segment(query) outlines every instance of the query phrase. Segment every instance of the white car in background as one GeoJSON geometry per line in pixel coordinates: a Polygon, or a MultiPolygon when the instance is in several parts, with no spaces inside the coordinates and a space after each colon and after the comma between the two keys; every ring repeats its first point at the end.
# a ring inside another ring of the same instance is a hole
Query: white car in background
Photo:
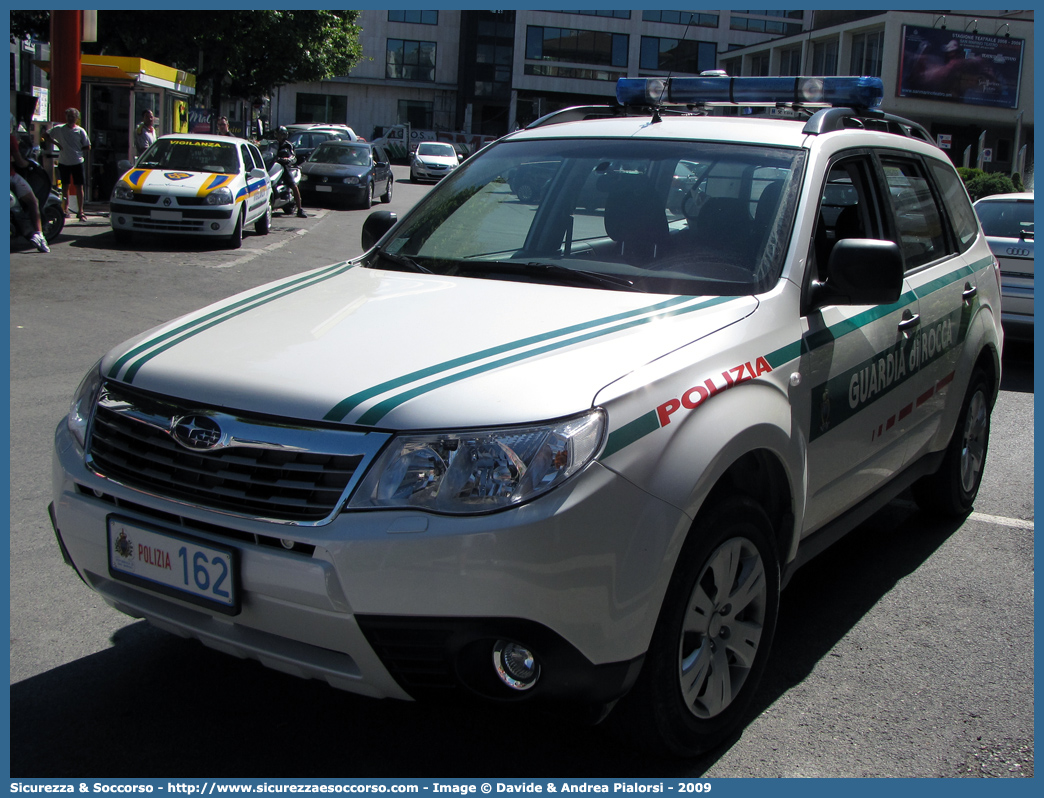
{"type": "Polygon", "coordinates": [[[994,195],[979,199],[974,206],[991,249],[999,261],[1001,270],[1002,320],[1006,334],[1013,340],[1032,340],[1034,320],[1034,196],[1032,192],[994,195]]]}
{"type": "Polygon", "coordinates": [[[271,223],[270,180],[260,152],[254,144],[243,139],[225,136],[192,134],[175,134],[160,137],[117,182],[110,198],[110,223],[117,241],[127,241],[133,233],[154,233],[221,238],[231,248],[241,247],[244,228],[252,224],[259,235],[267,234],[271,223]]]}
{"type": "Polygon", "coordinates": [[[420,143],[415,151],[411,156],[410,167],[410,180],[415,183],[422,180],[431,181],[438,181],[454,170],[460,163],[460,158],[453,145],[445,142],[424,141],[420,143]]]}

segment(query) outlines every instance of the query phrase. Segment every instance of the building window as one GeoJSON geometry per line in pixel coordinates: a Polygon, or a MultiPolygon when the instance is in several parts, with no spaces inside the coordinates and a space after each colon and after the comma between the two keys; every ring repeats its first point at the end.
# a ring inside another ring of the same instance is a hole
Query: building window
{"type": "Polygon", "coordinates": [[[715,43],[657,37],[641,36],[640,68],[646,70],[673,71],[695,73],[716,68],[717,55],[715,43]]]}
{"type": "Polygon", "coordinates": [[[884,30],[870,33],[857,34],[852,37],[851,67],[850,74],[857,76],[869,76],[880,77],[882,73],[882,54],[884,43],[884,30]]]}
{"type": "Polygon", "coordinates": [[[429,101],[399,100],[397,112],[399,124],[408,124],[417,129],[429,129],[433,128],[434,103],[429,101]]]}
{"type": "Polygon", "coordinates": [[[302,123],[332,123],[345,124],[347,120],[347,98],[343,96],[303,93],[299,92],[296,96],[295,121],[302,123]]]}
{"type": "Polygon", "coordinates": [[[614,83],[619,79],[627,76],[625,72],[577,67],[558,66],[551,64],[524,64],[524,74],[529,76],[550,77],[605,81],[614,83]]]}
{"type": "Polygon", "coordinates": [[[747,31],[777,35],[794,35],[802,32],[803,26],[799,23],[789,23],[780,21],[740,17],[736,16],[737,11],[730,14],[730,29],[734,30],[747,31]]]}
{"type": "Polygon", "coordinates": [[[723,67],[729,77],[737,77],[742,75],[742,68],[741,59],[731,59],[723,62],[723,67]]]}
{"type": "Polygon", "coordinates": [[[837,74],[838,40],[815,42],[813,47],[811,75],[822,76],[833,76],[837,74]]]}
{"type": "Polygon", "coordinates": [[[388,38],[387,42],[386,59],[386,78],[393,79],[434,82],[435,78],[436,42],[414,41],[388,38]]]}
{"type": "Polygon", "coordinates": [[[561,11],[557,13],[565,13],[589,16],[605,17],[621,19],[630,19],[631,15],[631,11],[621,10],[571,10],[569,11],[561,11]]]}
{"type": "Polygon", "coordinates": [[[752,55],[750,61],[750,76],[758,77],[769,75],[769,53],[752,55]]]}
{"type": "Polygon", "coordinates": [[[780,55],[780,76],[800,76],[802,72],[801,64],[802,60],[802,53],[801,48],[794,48],[782,51],[780,55]]]}
{"type": "Polygon", "coordinates": [[[434,25],[438,25],[438,11],[402,10],[388,12],[388,21],[393,22],[418,23],[423,24],[434,25]]]}
{"type": "Polygon", "coordinates": [[[703,27],[717,28],[719,23],[719,15],[694,11],[675,11],[661,10],[659,11],[643,11],[642,17],[643,21],[687,25],[703,27]]]}
{"type": "Polygon", "coordinates": [[[527,26],[526,59],[549,61],[563,61],[604,66],[627,67],[628,35],[605,32],[535,26],[527,26]]]}
{"type": "Polygon", "coordinates": [[[754,15],[803,19],[804,11],[800,10],[738,10],[731,13],[754,15]]]}

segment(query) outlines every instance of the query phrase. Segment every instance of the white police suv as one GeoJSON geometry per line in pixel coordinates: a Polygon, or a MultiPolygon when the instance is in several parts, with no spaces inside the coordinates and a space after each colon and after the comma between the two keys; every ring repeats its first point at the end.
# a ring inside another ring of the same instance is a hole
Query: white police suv
{"type": "Polygon", "coordinates": [[[261,155],[256,146],[245,140],[227,136],[174,134],[159,138],[116,183],[110,201],[110,224],[118,241],[127,241],[134,232],[218,237],[233,249],[241,246],[244,228],[252,224],[259,235],[267,234],[271,224],[270,180],[261,155]]]}
{"type": "Polygon", "coordinates": [[[363,256],[262,286],[147,332],[112,351],[85,377],[56,433],[52,517],[63,554],[85,583],[115,608],[224,651],[368,696],[408,699],[456,691],[499,699],[610,707],[645,745],[691,756],[719,741],[741,718],[768,660],[782,587],[799,566],[907,487],[930,512],[959,516],[970,511],[980,483],[1002,363],[998,270],[957,172],[919,125],[873,110],[883,91],[877,78],[698,78],[621,80],[618,107],[567,109],[506,137],[460,167],[401,220],[382,210],[366,220],[363,256]],[[534,163],[548,179],[539,196],[523,203],[508,177],[534,163]],[[793,118],[714,114],[716,102],[755,107],[790,104],[793,118]]]}

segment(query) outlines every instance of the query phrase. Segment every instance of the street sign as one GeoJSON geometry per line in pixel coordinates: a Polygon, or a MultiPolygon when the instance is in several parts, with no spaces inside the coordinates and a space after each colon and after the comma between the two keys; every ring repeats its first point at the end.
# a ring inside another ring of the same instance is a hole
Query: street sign
{"type": "Polygon", "coordinates": [[[941,133],[937,135],[937,142],[940,149],[950,149],[952,145],[952,134],[945,134],[941,133]]]}

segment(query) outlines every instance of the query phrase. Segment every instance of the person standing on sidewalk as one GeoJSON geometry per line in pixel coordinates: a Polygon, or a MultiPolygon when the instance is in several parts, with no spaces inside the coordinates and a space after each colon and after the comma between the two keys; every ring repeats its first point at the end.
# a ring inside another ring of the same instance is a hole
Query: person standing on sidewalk
{"type": "Polygon", "coordinates": [[[135,141],[136,155],[139,157],[156,141],[155,118],[151,109],[147,109],[143,111],[141,121],[135,130],[135,141]]]}
{"type": "Polygon", "coordinates": [[[59,159],[59,172],[62,184],[63,210],[67,217],[70,185],[77,200],[78,221],[86,221],[84,210],[84,189],[85,181],[84,170],[85,152],[90,149],[91,143],[87,133],[79,124],[80,112],[75,108],[68,108],[65,112],[66,124],[57,126],[50,133],[60,146],[59,159]]]}
{"type": "Polygon", "coordinates": [[[224,116],[220,116],[217,120],[216,125],[216,135],[225,136],[230,136],[232,135],[230,131],[228,118],[224,116]]]}

